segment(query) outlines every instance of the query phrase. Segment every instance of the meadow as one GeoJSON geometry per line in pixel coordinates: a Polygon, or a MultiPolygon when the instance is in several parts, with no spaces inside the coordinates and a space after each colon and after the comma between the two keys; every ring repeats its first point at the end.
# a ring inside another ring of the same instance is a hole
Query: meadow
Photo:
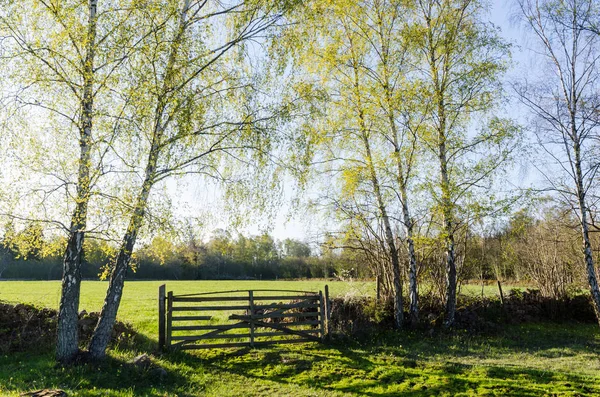
{"type": "MultiPolygon", "coordinates": [[[[517,396],[559,395],[563,396],[600,395],[600,330],[594,324],[563,324],[549,323],[508,326],[496,334],[474,336],[459,332],[422,335],[411,331],[382,333],[364,341],[334,341],[328,344],[311,343],[256,349],[218,349],[207,351],[158,354],[155,350],[157,335],[157,296],[159,281],[126,283],[119,319],[132,324],[140,333],[140,343],[125,349],[113,350],[105,363],[66,368],[55,367],[51,346],[42,346],[34,352],[11,353],[0,356],[0,395],[16,396],[25,391],[42,388],[62,388],[71,396],[351,396],[363,395],[374,396],[512,395],[517,396]],[[163,378],[127,363],[142,351],[151,354],[155,362],[168,371],[163,378]]],[[[305,281],[166,281],[167,289],[179,294],[237,289],[287,289],[314,290],[324,289],[325,280],[305,281]]],[[[60,282],[0,281],[0,301],[30,303],[42,307],[57,308],[60,296],[60,282]]],[[[82,286],[81,310],[92,311],[100,310],[107,283],[86,280],[82,286]]],[[[370,282],[328,282],[332,295],[372,294],[374,287],[370,282]]],[[[463,293],[481,294],[481,286],[463,287],[463,293]]],[[[484,294],[493,295],[497,291],[494,286],[484,287],[484,294]]]]}

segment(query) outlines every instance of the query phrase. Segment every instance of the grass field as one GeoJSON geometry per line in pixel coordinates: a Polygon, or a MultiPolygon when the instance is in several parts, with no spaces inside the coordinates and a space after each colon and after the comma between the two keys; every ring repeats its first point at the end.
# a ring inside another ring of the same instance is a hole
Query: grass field
{"type": "MultiPolygon", "coordinates": [[[[55,367],[50,347],[40,347],[40,351],[0,356],[0,394],[10,396],[38,388],[62,388],[72,396],[399,396],[477,395],[554,396],[600,395],[600,332],[595,325],[536,324],[507,327],[503,333],[491,336],[444,335],[437,334],[426,337],[409,332],[381,334],[363,343],[334,343],[326,346],[314,343],[250,350],[216,350],[193,353],[174,353],[156,357],[156,361],[169,373],[164,379],[126,364],[131,358],[152,346],[157,336],[157,290],[161,282],[129,282],[126,287],[119,318],[133,324],[147,341],[136,348],[111,352],[110,358],[103,364],[64,368],[55,367]]],[[[167,281],[167,289],[179,294],[234,289],[287,289],[318,290],[324,288],[324,281],[167,281]]],[[[0,300],[27,303],[56,308],[59,300],[60,282],[11,282],[0,282],[0,300]]],[[[96,311],[100,309],[106,286],[105,282],[83,282],[81,309],[96,311]]],[[[333,295],[373,293],[372,283],[328,283],[333,295]]],[[[469,286],[462,291],[475,294],[481,293],[480,286],[469,286]]],[[[495,294],[495,287],[485,288],[485,294],[495,294]]]]}

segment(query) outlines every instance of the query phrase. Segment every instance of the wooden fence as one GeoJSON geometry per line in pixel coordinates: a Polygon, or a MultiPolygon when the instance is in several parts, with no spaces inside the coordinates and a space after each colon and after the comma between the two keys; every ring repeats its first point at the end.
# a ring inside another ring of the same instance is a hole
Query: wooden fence
{"type": "Polygon", "coordinates": [[[305,291],[279,290],[236,290],[183,295],[174,295],[172,291],[166,293],[166,288],[163,284],[159,289],[159,346],[160,350],[213,348],[222,347],[255,347],[275,344],[323,341],[329,333],[330,304],[328,286],[325,286],[325,294],[305,291]]]}

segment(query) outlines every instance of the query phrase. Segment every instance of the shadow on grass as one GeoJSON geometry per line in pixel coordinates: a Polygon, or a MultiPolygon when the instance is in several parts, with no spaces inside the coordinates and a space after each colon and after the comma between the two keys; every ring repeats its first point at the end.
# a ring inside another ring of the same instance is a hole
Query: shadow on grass
{"type": "MultiPolygon", "coordinates": [[[[63,367],[56,364],[52,346],[47,346],[41,351],[33,353],[29,351],[6,354],[0,356],[0,390],[17,393],[39,389],[63,389],[69,393],[78,393],[88,396],[125,395],[130,394],[153,397],[165,396],[165,390],[177,391],[177,395],[185,397],[195,395],[186,393],[179,387],[186,384],[187,379],[177,371],[169,371],[165,373],[154,367],[146,368],[138,367],[130,362],[130,357],[139,351],[131,350],[131,346],[119,346],[113,353],[100,362],[91,362],[63,367]]],[[[140,335],[136,335],[136,347],[146,347],[157,345],[150,340],[140,335]]]]}
{"type": "Polygon", "coordinates": [[[530,370],[512,370],[500,367],[474,368],[468,365],[449,363],[438,365],[430,365],[400,361],[395,366],[388,363],[376,363],[365,358],[350,349],[332,348],[327,349],[328,355],[322,354],[319,345],[303,349],[301,358],[292,352],[282,349],[276,351],[260,352],[245,350],[247,356],[242,356],[239,351],[217,354],[208,359],[203,359],[194,354],[178,353],[176,360],[180,360],[191,366],[202,366],[216,373],[228,372],[243,377],[317,389],[369,396],[425,396],[452,395],[469,392],[479,394],[523,396],[537,396],[549,390],[586,393],[586,384],[577,376],[568,376],[561,380],[562,384],[556,384],[552,373],[530,370]]]}
{"type": "Polygon", "coordinates": [[[65,368],[55,367],[52,352],[22,353],[0,356],[0,389],[17,392],[42,388],[59,388],[92,396],[120,395],[163,396],[167,395],[194,396],[215,392],[211,387],[244,385],[246,380],[277,384],[290,393],[300,387],[310,391],[339,392],[354,395],[377,396],[430,396],[463,394],[517,396],[560,395],[600,395],[599,379],[588,376],[527,368],[516,362],[506,366],[498,359],[498,365],[479,365],[475,359],[470,365],[458,361],[465,356],[484,358],[534,351],[541,361],[559,353],[581,355],[599,352],[599,333],[590,327],[560,328],[548,325],[511,328],[506,333],[492,337],[472,337],[454,334],[426,337],[408,332],[379,335],[368,343],[340,342],[327,345],[315,344],[278,346],[264,349],[211,350],[196,352],[175,352],[157,356],[156,362],[165,367],[168,373],[162,377],[151,369],[140,369],[127,362],[141,349],[152,351],[156,346],[155,341],[139,336],[135,345],[118,348],[105,362],[65,368]]]}
{"type": "Polygon", "coordinates": [[[534,327],[528,335],[522,336],[518,344],[513,342],[511,333],[494,338],[478,338],[474,340],[465,340],[461,337],[444,335],[436,338],[427,338],[406,334],[391,334],[382,337],[380,346],[353,344],[334,344],[330,345],[308,344],[301,347],[280,347],[263,350],[250,349],[206,351],[195,353],[178,352],[167,356],[170,361],[183,362],[192,367],[202,367],[215,374],[229,373],[242,377],[316,389],[368,396],[427,396],[464,394],[479,394],[513,396],[535,396],[548,394],[589,395],[600,395],[600,387],[592,377],[523,367],[506,365],[475,365],[453,362],[453,357],[481,353],[488,349],[511,353],[522,352],[523,344],[532,350],[539,351],[569,348],[575,355],[589,352],[590,338],[581,338],[578,342],[568,338],[556,338],[545,335],[556,330],[534,327]],[[432,361],[428,357],[445,352],[442,361],[432,361]]]}

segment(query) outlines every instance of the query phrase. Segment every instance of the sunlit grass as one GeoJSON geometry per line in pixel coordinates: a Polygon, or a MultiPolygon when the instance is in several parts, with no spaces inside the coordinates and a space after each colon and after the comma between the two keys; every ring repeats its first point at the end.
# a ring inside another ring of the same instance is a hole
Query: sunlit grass
{"type": "MultiPolygon", "coordinates": [[[[154,352],[157,330],[157,293],[160,282],[129,282],[126,287],[120,318],[135,325],[147,342],[131,349],[112,351],[109,360],[99,365],[90,364],[66,369],[55,367],[50,346],[42,347],[36,352],[16,353],[0,356],[0,395],[15,396],[24,391],[41,388],[62,388],[72,396],[314,396],[472,396],[477,395],[500,396],[560,396],[600,395],[600,332],[594,324],[533,324],[507,327],[503,332],[489,336],[470,336],[463,333],[424,335],[408,332],[373,335],[370,341],[357,342],[337,342],[327,345],[312,343],[259,349],[215,350],[159,355],[154,352]],[[169,373],[162,379],[152,372],[133,368],[127,361],[147,349],[169,373]]],[[[180,294],[235,289],[284,289],[321,290],[326,282],[318,281],[167,281],[167,289],[180,294]]],[[[0,299],[32,303],[42,306],[56,307],[58,303],[60,282],[1,282],[0,299]]],[[[81,309],[96,311],[101,308],[106,282],[83,282],[81,309]]],[[[333,296],[373,289],[373,283],[349,284],[328,282],[333,296]]]]}

